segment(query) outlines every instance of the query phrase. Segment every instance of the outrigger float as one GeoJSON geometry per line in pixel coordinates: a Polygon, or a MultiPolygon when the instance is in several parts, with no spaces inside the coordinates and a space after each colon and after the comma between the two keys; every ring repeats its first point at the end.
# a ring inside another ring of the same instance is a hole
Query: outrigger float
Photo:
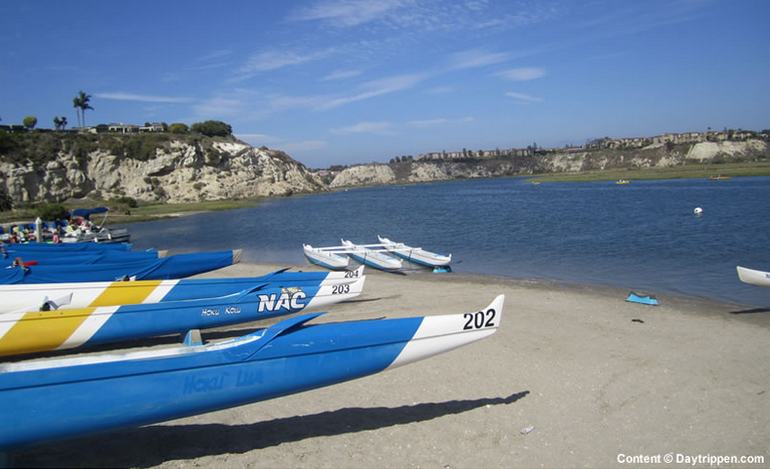
{"type": "Polygon", "coordinates": [[[218,327],[254,321],[298,312],[308,308],[317,308],[353,298],[361,293],[365,281],[363,277],[351,284],[281,288],[266,288],[262,285],[231,295],[214,298],[157,303],[27,312],[0,314],[0,356],[16,355],[93,346],[109,343],[176,333],[184,333],[189,330],[218,327]]]}
{"type": "Polygon", "coordinates": [[[256,285],[265,284],[272,287],[303,286],[326,286],[351,283],[364,276],[364,266],[353,271],[341,272],[288,272],[284,269],[266,275],[255,277],[203,279],[149,280],[98,282],[4,285],[0,285],[0,314],[22,310],[31,311],[40,309],[50,301],[57,303],[56,299],[69,296],[67,308],[79,308],[133,304],[144,304],[218,297],[240,292],[256,285]]]}
{"type": "Polygon", "coordinates": [[[504,298],[501,294],[485,309],[471,313],[398,319],[370,320],[312,325],[306,324],[324,313],[304,314],[242,337],[221,342],[118,354],[100,354],[0,364],[0,415],[4,416],[0,430],[0,450],[39,442],[170,420],[259,401],[330,385],[376,373],[445,352],[490,336],[500,325],[504,298]]]}
{"type": "Polygon", "coordinates": [[[762,271],[745,268],[746,267],[736,266],[738,276],[741,282],[757,286],[766,287],[770,287],[770,272],[766,272],[762,271]]]}

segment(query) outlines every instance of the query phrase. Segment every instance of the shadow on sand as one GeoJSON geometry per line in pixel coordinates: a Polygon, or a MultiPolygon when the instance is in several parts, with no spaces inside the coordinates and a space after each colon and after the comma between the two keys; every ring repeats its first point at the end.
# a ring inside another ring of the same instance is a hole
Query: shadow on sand
{"type": "Polygon", "coordinates": [[[748,314],[766,313],[770,312],[770,308],[752,308],[754,309],[749,309],[736,311],[732,311],[729,313],[735,315],[748,314]]]}
{"type": "Polygon", "coordinates": [[[45,444],[20,450],[10,455],[10,463],[15,467],[149,467],[173,460],[184,460],[229,453],[243,453],[310,438],[347,434],[430,420],[444,416],[462,413],[486,406],[511,404],[528,395],[530,391],[522,391],[506,397],[426,403],[396,407],[345,408],[316,414],[282,418],[249,424],[234,425],[204,424],[155,425],[62,442],[45,444]]]}

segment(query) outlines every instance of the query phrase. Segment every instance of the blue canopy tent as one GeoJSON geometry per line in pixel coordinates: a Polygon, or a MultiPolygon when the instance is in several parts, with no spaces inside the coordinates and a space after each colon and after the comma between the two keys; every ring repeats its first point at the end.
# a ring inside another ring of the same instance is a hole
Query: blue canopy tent
{"type": "Polygon", "coordinates": [[[106,213],[110,210],[106,207],[97,207],[93,208],[78,208],[71,211],[70,214],[71,217],[80,217],[89,220],[91,215],[96,214],[106,213]]]}

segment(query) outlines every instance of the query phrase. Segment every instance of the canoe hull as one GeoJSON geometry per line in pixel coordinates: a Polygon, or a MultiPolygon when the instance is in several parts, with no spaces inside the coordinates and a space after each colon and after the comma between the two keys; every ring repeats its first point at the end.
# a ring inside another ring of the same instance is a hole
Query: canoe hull
{"type": "Polygon", "coordinates": [[[745,268],[737,265],[736,269],[741,282],[757,286],[770,287],[770,272],[766,272],[762,271],[745,268]]]}
{"type": "Polygon", "coordinates": [[[4,425],[0,426],[0,449],[37,442],[168,420],[226,408],[326,386],[361,377],[435,355],[490,336],[499,327],[503,299],[499,296],[486,311],[496,311],[496,317],[475,329],[465,330],[466,316],[475,314],[334,323],[308,326],[303,324],[319,315],[313,314],[288,319],[268,329],[224,343],[180,348],[152,358],[149,351],[126,357],[94,357],[62,359],[0,366],[0,412],[4,417],[4,425]]]}
{"type": "Polygon", "coordinates": [[[306,309],[322,307],[357,297],[363,289],[365,278],[361,277],[356,283],[318,287],[269,288],[217,298],[150,304],[141,304],[78,309],[69,309],[0,315],[0,356],[6,356],[94,346],[103,344],[176,333],[183,333],[189,330],[219,327],[255,321],[299,312],[306,309]]]}
{"type": "Polygon", "coordinates": [[[403,265],[401,260],[380,252],[376,252],[367,248],[358,246],[349,241],[341,240],[342,245],[352,250],[346,254],[363,265],[369,266],[376,269],[386,271],[393,271],[402,269],[403,265]]]}
{"type": "Polygon", "coordinates": [[[178,279],[226,267],[238,262],[241,250],[213,252],[182,254],[151,260],[143,260],[110,264],[96,264],[85,266],[31,266],[26,268],[0,269],[0,284],[28,284],[68,282],[93,282],[125,279],[148,280],[178,279]]]}
{"type": "Polygon", "coordinates": [[[330,253],[326,253],[317,249],[316,249],[309,245],[303,245],[303,252],[308,261],[314,264],[330,270],[346,270],[349,266],[349,258],[330,253]]]}
{"type": "Polygon", "coordinates": [[[385,247],[395,255],[407,261],[431,268],[448,266],[451,262],[451,255],[445,256],[421,249],[417,249],[411,248],[403,243],[397,243],[385,238],[378,236],[379,241],[385,245],[385,247]]]}
{"type": "Polygon", "coordinates": [[[142,280],[126,282],[92,282],[72,283],[0,285],[0,314],[26,309],[30,311],[37,309],[48,300],[72,294],[66,308],[79,308],[131,304],[147,304],[161,302],[200,299],[229,295],[260,284],[268,284],[272,286],[323,286],[344,283],[351,283],[364,276],[363,267],[354,271],[342,272],[277,272],[257,277],[209,279],[153,280],[142,280]]]}

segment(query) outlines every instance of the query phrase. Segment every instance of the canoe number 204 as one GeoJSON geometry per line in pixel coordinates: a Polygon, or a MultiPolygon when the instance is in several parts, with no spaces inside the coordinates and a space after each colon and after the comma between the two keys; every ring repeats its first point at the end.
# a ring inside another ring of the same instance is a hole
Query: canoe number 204
{"type": "Polygon", "coordinates": [[[466,321],[463,330],[481,329],[482,328],[494,326],[493,321],[495,317],[496,313],[495,309],[489,309],[485,311],[487,312],[481,311],[474,313],[466,313],[462,316],[466,321]]]}

